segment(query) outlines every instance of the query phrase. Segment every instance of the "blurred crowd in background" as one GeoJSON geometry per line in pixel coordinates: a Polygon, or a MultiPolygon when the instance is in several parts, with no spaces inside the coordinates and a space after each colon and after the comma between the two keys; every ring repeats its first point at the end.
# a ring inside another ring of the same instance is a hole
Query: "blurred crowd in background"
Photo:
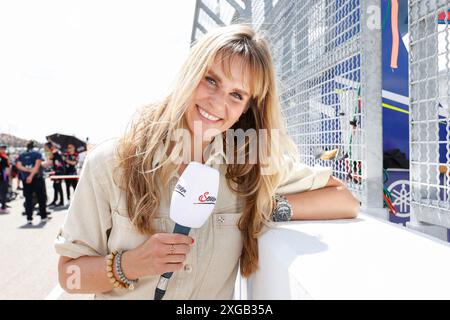
{"type": "Polygon", "coordinates": [[[8,214],[11,207],[9,203],[17,198],[22,191],[24,202],[24,210],[22,214],[26,216],[27,224],[32,224],[35,210],[40,217],[40,223],[44,223],[51,218],[51,210],[57,210],[65,208],[76,188],[82,166],[87,153],[87,144],[73,137],[60,135],[47,136],[47,142],[43,145],[31,140],[26,143],[26,147],[9,146],[4,143],[0,143],[0,214],[8,214]],[[53,185],[53,194],[51,203],[46,186],[47,181],[53,185]]]}

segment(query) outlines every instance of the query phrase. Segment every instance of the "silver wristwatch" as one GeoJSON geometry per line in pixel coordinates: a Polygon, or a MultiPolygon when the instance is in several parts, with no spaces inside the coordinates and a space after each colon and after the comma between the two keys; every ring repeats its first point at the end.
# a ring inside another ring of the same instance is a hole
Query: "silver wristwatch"
{"type": "Polygon", "coordinates": [[[272,220],[275,222],[279,222],[290,221],[292,217],[293,213],[293,210],[291,205],[288,201],[284,196],[279,194],[275,194],[274,198],[275,200],[275,205],[273,209],[272,216],[272,220]]]}

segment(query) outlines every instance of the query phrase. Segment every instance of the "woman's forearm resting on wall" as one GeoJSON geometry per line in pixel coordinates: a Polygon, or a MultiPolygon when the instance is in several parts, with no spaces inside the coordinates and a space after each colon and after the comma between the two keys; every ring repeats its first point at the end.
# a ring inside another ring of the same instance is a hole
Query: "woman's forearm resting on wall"
{"type": "Polygon", "coordinates": [[[341,181],[331,176],[326,186],[320,189],[287,195],[286,197],[292,206],[293,210],[292,220],[320,220],[343,219],[355,218],[359,214],[360,204],[359,202],[341,181]]]}

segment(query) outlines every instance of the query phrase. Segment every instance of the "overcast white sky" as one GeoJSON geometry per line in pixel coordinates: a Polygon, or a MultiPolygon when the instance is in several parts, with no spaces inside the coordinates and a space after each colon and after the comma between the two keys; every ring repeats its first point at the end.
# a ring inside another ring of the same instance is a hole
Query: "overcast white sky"
{"type": "Polygon", "coordinates": [[[0,133],[10,133],[23,138],[44,141],[45,136],[57,132],[76,135],[84,140],[88,136],[91,142],[96,143],[121,134],[136,108],[164,95],[188,52],[192,27],[195,0],[13,0],[0,0],[0,133]]]}

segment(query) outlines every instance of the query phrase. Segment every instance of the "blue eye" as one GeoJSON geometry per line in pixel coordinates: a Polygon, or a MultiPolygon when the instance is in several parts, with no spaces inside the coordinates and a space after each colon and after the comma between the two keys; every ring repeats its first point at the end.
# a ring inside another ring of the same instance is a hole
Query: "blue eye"
{"type": "Polygon", "coordinates": [[[234,92],[235,93],[230,94],[237,99],[242,101],[243,99],[242,95],[238,93],[234,92]]]}
{"type": "Polygon", "coordinates": [[[212,78],[207,76],[206,78],[205,76],[206,81],[210,84],[215,86],[216,85],[216,81],[212,78]]]}

